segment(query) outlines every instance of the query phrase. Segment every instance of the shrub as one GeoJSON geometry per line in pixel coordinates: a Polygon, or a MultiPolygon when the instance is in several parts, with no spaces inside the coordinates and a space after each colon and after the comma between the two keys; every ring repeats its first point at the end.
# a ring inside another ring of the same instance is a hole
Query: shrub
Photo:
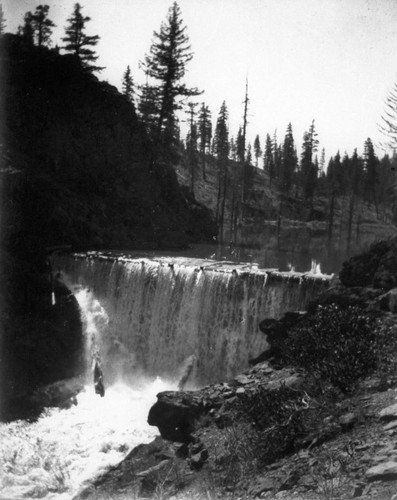
{"type": "Polygon", "coordinates": [[[373,286],[376,288],[384,288],[389,289],[397,285],[397,239],[389,241],[382,241],[372,244],[368,251],[357,256],[352,257],[349,261],[345,262],[339,276],[342,283],[346,286],[373,286]]]}
{"type": "Polygon", "coordinates": [[[263,387],[259,386],[256,391],[243,394],[239,397],[238,411],[242,417],[252,424],[257,437],[256,442],[256,451],[259,462],[270,463],[289,452],[293,451],[296,439],[306,433],[309,403],[311,399],[305,391],[294,389],[283,385],[276,389],[270,391],[263,387]]]}
{"type": "Polygon", "coordinates": [[[311,373],[317,373],[324,379],[329,381],[344,392],[348,392],[359,379],[375,371],[381,362],[387,361],[387,331],[380,328],[380,321],[375,315],[364,310],[358,306],[350,306],[344,309],[335,304],[324,306],[319,306],[315,314],[307,317],[291,330],[285,342],[283,356],[287,363],[304,368],[311,373]]]}

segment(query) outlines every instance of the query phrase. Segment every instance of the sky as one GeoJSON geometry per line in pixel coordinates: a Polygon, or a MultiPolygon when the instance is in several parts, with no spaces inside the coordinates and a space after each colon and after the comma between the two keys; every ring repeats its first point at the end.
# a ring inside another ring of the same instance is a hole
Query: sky
{"type": "MultiPolygon", "coordinates": [[[[356,147],[361,155],[365,141],[369,136],[377,147],[385,140],[379,129],[387,95],[397,81],[397,0],[178,0],[194,56],[188,67],[184,82],[205,92],[195,100],[209,105],[214,124],[223,100],[229,109],[229,131],[235,137],[242,122],[245,87],[248,78],[249,107],[248,112],[248,139],[251,143],[258,133],[263,146],[268,132],[272,137],[276,129],[279,142],[283,140],[288,123],[292,123],[295,142],[300,153],[303,135],[314,119],[321,149],[325,148],[327,158],[339,151],[351,155],[356,147]]],[[[99,58],[96,63],[107,68],[96,76],[121,89],[122,75],[129,64],[135,83],[144,83],[144,75],[138,64],[149,51],[154,31],[159,31],[173,0],[80,0],[83,14],[92,17],[86,25],[86,35],[101,35],[96,50],[99,58]]],[[[40,0],[0,0],[5,14],[7,31],[16,32],[26,12],[35,10],[40,0]]],[[[53,41],[60,46],[67,18],[72,14],[75,0],[47,0],[50,18],[57,26],[53,31],[53,41]]],[[[384,152],[378,147],[378,155],[384,152]]]]}

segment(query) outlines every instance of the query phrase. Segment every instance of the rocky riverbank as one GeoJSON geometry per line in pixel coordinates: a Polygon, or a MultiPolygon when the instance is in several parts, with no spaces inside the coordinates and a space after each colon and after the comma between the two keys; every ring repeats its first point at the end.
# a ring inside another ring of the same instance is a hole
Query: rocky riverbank
{"type": "Polygon", "coordinates": [[[157,425],[162,436],[149,445],[135,448],[121,464],[109,471],[84,490],[76,499],[169,498],[176,500],[188,499],[317,498],[397,498],[397,449],[395,445],[397,429],[397,316],[395,278],[396,242],[374,245],[368,253],[347,263],[340,274],[341,282],[311,304],[305,313],[287,315],[279,321],[265,321],[260,325],[273,346],[253,367],[233,379],[192,392],[161,392],[148,417],[150,425],[157,425]],[[355,280],[364,263],[368,271],[359,286],[355,280]]]}

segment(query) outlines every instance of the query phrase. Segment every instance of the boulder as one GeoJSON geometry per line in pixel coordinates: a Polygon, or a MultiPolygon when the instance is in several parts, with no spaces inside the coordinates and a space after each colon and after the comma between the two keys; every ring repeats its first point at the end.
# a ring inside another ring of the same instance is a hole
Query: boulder
{"type": "Polygon", "coordinates": [[[382,480],[390,480],[397,479],[397,462],[393,461],[388,461],[375,466],[366,471],[366,477],[369,481],[382,480]]]}
{"type": "Polygon", "coordinates": [[[382,420],[396,420],[397,418],[397,403],[385,408],[380,411],[379,415],[382,420]]]}
{"type": "Polygon", "coordinates": [[[157,395],[158,400],[149,411],[148,420],[149,425],[157,426],[163,439],[184,443],[188,443],[193,441],[191,434],[194,429],[194,421],[203,413],[205,409],[202,401],[191,393],[172,391],[164,391],[157,395]]]}
{"type": "Polygon", "coordinates": [[[193,470],[197,470],[201,469],[204,464],[207,460],[209,456],[209,454],[207,449],[204,448],[202,449],[196,453],[192,454],[189,461],[190,466],[193,470]]]}

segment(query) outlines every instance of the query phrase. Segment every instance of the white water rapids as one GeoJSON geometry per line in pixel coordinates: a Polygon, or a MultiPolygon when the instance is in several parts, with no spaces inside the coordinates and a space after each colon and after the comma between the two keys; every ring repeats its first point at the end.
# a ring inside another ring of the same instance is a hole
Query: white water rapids
{"type": "MultiPolygon", "coordinates": [[[[158,433],[157,428],[151,427],[147,424],[147,417],[150,407],[156,400],[156,393],[169,389],[176,389],[176,384],[166,382],[157,377],[150,380],[139,379],[126,381],[119,378],[111,387],[106,387],[106,396],[102,398],[95,394],[89,362],[85,389],[77,396],[77,404],[69,409],[50,408],[45,410],[38,420],[32,423],[22,420],[0,425],[0,499],[41,498],[63,500],[70,499],[78,491],[85,481],[90,480],[111,465],[120,462],[130,450],[139,444],[150,442],[158,433]]],[[[81,289],[75,294],[82,312],[86,335],[87,347],[86,352],[90,353],[103,334],[108,321],[107,314],[87,289],[81,289]]]]}

